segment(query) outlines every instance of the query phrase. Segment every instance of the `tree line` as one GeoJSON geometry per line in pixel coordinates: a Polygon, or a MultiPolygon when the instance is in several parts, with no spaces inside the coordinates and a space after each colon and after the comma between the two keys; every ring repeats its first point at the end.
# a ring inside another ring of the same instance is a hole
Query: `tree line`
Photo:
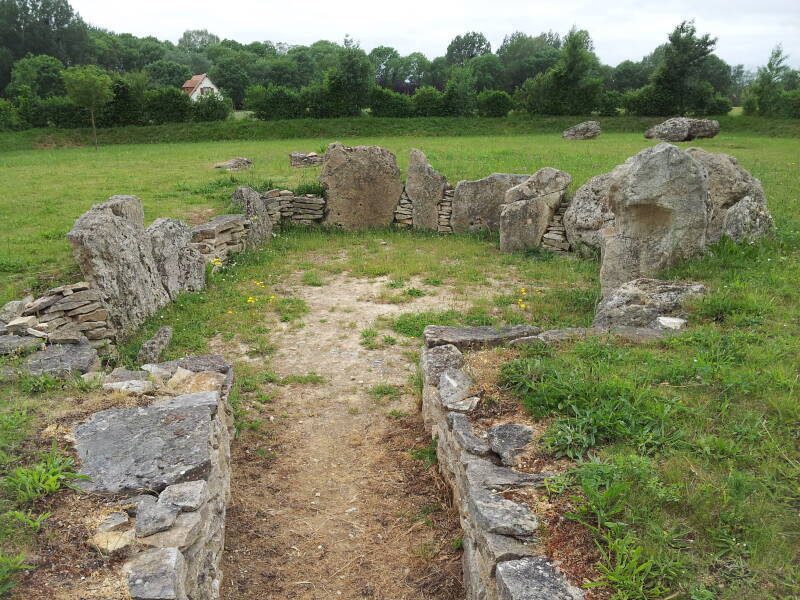
{"type": "Polygon", "coordinates": [[[603,64],[596,55],[589,32],[574,28],[563,35],[550,31],[532,35],[517,31],[507,36],[495,51],[482,33],[470,32],[454,37],[443,55],[430,60],[418,51],[405,56],[389,46],[378,46],[367,53],[348,37],[341,44],[322,40],[307,46],[268,42],[241,43],[219,37],[205,30],[187,30],[176,44],[154,38],[115,33],[87,25],[65,0],[0,0],[0,129],[54,125],[68,128],[93,122],[105,126],[227,118],[231,108],[252,110],[258,119],[356,116],[368,109],[373,116],[504,116],[510,111],[554,115],[627,114],[657,116],[726,114],[732,105],[742,105],[747,113],[771,116],[800,117],[800,72],[788,67],[788,58],[777,45],[766,64],[754,73],[739,65],[730,66],[714,53],[716,38],[698,33],[691,20],[677,25],[665,42],[639,61],[626,60],[614,67],[603,64]],[[210,97],[198,106],[179,90],[186,79],[205,72],[222,91],[225,99],[210,97]],[[81,80],[82,84],[68,86],[69,78],[81,80]]]}

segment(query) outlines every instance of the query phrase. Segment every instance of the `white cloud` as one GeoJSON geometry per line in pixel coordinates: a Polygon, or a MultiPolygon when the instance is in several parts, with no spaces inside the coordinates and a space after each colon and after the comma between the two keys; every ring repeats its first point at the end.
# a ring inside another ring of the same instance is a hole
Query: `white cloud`
{"type": "Polygon", "coordinates": [[[772,47],[781,41],[794,66],[800,66],[800,4],[795,0],[763,0],[758,3],[742,0],[637,0],[619,0],[601,7],[597,1],[577,0],[550,2],[518,0],[469,0],[457,1],[407,0],[392,4],[372,0],[279,2],[274,1],[240,0],[228,8],[218,2],[179,0],[170,2],[143,0],[133,3],[109,2],[105,0],[72,0],[72,6],[91,24],[115,31],[176,41],[185,29],[207,29],[218,35],[244,42],[269,40],[298,44],[308,44],[320,39],[339,41],[348,33],[368,50],[377,45],[391,45],[403,54],[421,51],[431,58],[444,54],[447,45],[454,36],[471,30],[482,31],[496,49],[505,35],[517,30],[532,34],[548,30],[564,33],[573,25],[588,30],[594,39],[596,51],[604,63],[615,65],[625,59],[637,60],[665,41],[670,30],[683,19],[695,18],[698,31],[718,37],[717,53],[730,64],[742,63],[750,67],[765,63],[772,47]]]}

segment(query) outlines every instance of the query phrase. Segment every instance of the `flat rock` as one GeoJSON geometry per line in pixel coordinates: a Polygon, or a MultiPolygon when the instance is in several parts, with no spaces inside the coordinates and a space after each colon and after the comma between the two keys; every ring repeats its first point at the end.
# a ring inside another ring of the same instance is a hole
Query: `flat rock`
{"type": "Polygon", "coordinates": [[[212,168],[219,169],[223,169],[227,171],[237,171],[250,169],[254,163],[251,159],[243,157],[236,157],[226,161],[214,164],[212,168]]]}
{"type": "Polygon", "coordinates": [[[88,542],[100,552],[104,554],[109,554],[130,548],[136,538],[132,528],[126,530],[98,531],[88,542]]]}
{"type": "Polygon", "coordinates": [[[146,380],[140,380],[121,381],[117,381],[109,383],[102,383],[102,389],[109,391],[115,391],[135,395],[141,395],[150,393],[155,390],[155,386],[153,382],[146,380]]]}
{"type": "Polygon", "coordinates": [[[7,323],[6,326],[7,331],[11,333],[21,333],[34,326],[38,325],[38,319],[34,316],[20,316],[14,318],[7,323]]]}
{"type": "Polygon", "coordinates": [[[112,513],[103,519],[97,527],[98,532],[105,532],[118,531],[127,527],[130,522],[129,516],[124,512],[121,511],[112,513]]]}
{"type": "Polygon", "coordinates": [[[178,514],[170,528],[145,537],[141,537],[137,535],[137,541],[142,544],[154,547],[175,547],[181,550],[186,550],[197,540],[203,529],[204,522],[207,517],[202,510],[194,512],[185,512],[178,514]]]}
{"type": "Polygon", "coordinates": [[[505,561],[497,565],[496,572],[496,579],[500,600],[583,600],[584,594],[580,589],[569,584],[564,576],[555,569],[550,561],[542,557],[526,557],[515,560],[505,561]]]}
{"type": "Polygon", "coordinates": [[[467,416],[453,412],[447,415],[448,425],[460,446],[466,451],[477,456],[485,457],[491,455],[491,450],[487,442],[476,435],[471,422],[467,416]]]}
{"type": "Polygon", "coordinates": [[[137,538],[149,536],[169,529],[175,522],[181,510],[178,506],[168,503],[157,502],[154,497],[151,501],[143,500],[139,505],[137,510],[136,525],[135,529],[137,538]]]}
{"type": "Polygon", "coordinates": [[[706,287],[700,283],[685,281],[666,281],[647,278],[637,278],[623,284],[606,295],[598,305],[593,323],[594,327],[608,328],[620,326],[654,328],[659,327],[658,317],[680,317],[682,304],[689,300],[698,298],[706,294],[706,287]]]}
{"type": "Polygon", "coordinates": [[[98,355],[96,350],[87,344],[64,344],[62,345],[51,345],[40,351],[29,356],[22,367],[23,371],[35,376],[47,374],[57,377],[68,377],[75,374],[84,374],[94,369],[98,363],[98,355]]]}
{"type": "Polygon", "coordinates": [[[470,397],[470,390],[474,383],[473,379],[462,370],[458,369],[448,368],[440,375],[439,386],[439,395],[442,405],[447,409],[454,410],[453,406],[461,406],[463,401],[470,397]]]}
{"type": "Polygon", "coordinates": [[[8,335],[0,335],[0,355],[8,355],[18,353],[25,353],[42,347],[42,340],[35,337],[28,336],[8,335]]]}
{"type": "Polygon", "coordinates": [[[158,502],[174,505],[187,512],[191,512],[199,509],[209,499],[209,490],[207,482],[203,480],[199,480],[170,485],[164,489],[159,496],[158,502]]]}
{"type": "Polygon", "coordinates": [[[464,364],[464,356],[456,346],[449,344],[424,349],[421,358],[421,368],[426,385],[438,386],[442,373],[449,368],[460,369],[464,364]]]}
{"type": "Polygon", "coordinates": [[[184,582],[186,575],[186,563],[182,553],[175,547],[169,548],[156,548],[145,551],[136,555],[124,565],[123,570],[127,574],[128,590],[133,600],[188,600],[184,587],[184,582]]]}
{"type": "Polygon", "coordinates": [[[538,528],[538,520],[527,505],[520,504],[506,499],[496,493],[491,492],[483,487],[469,487],[468,492],[468,504],[470,513],[479,527],[490,533],[525,538],[532,536],[538,528]]]}
{"type": "Polygon", "coordinates": [[[428,325],[424,330],[424,339],[426,347],[430,348],[443,345],[452,345],[462,350],[473,350],[503,345],[517,338],[539,334],[540,328],[528,325],[517,325],[499,328],[490,326],[460,327],[428,325]]]}
{"type": "Polygon", "coordinates": [[[492,426],[488,431],[488,442],[490,447],[501,459],[503,463],[508,466],[513,466],[517,454],[533,439],[533,430],[531,427],[518,424],[510,423],[492,426]]]}
{"type": "Polygon", "coordinates": [[[122,367],[117,367],[109,374],[104,377],[104,383],[112,383],[137,380],[143,381],[147,381],[149,377],[149,372],[142,370],[129,370],[122,367]]]}
{"type": "Polygon", "coordinates": [[[171,361],[164,362],[153,365],[160,369],[167,371],[173,376],[179,367],[190,371],[197,372],[212,371],[222,373],[227,373],[231,367],[230,363],[221,355],[217,354],[208,354],[182,358],[171,361]]]}
{"type": "Polygon", "coordinates": [[[176,397],[144,407],[105,410],[92,415],[89,420],[75,428],[75,445],[81,465],[81,473],[90,477],[88,481],[80,480],[77,485],[86,491],[103,494],[129,494],[144,490],[160,491],[169,485],[202,478],[208,474],[211,466],[212,420],[218,408],[220,397],[218,392],[206,392],[176,397]]]}
{"type": "Polygon", "coordinates": [[[546,473],[534,474],[520,473],[504,466],[497,465],[485,458],[478,458],[471,456],[465,461],[467,481],[473,486],[480,486],[492,490],[499,490],[524,486],[539,486],[550,474],[546,473]]]}

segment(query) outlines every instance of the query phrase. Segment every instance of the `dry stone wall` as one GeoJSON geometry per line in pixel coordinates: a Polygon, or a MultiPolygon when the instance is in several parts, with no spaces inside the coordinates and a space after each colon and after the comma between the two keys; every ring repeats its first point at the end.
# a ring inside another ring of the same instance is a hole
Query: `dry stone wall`
{"type": "Polygon", "coordinates": [[[324,162],[325,154],[321,155],[315,152],[304,153],[302,152],[291,152],[289,156],[290,158],[290,166],[294,168],[306,168],[320,165],[324,162]]]}

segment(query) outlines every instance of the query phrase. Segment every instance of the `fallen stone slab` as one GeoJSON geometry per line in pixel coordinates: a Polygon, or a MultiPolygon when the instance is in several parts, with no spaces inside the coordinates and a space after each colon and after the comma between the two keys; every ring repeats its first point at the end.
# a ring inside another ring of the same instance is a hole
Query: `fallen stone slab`
{"type": "Polygon", "coordinates": [[[496,453],[501,459],[504,465],[513,466],[515,462],[515,458],[520,452],[533,438],[533,429],[528,426],[512,423],[495,425],[488,430],[488,442],[492,451],[496,453]]]}
{"type": "Polygon", "coordinates": [[[504,345],[513,340],[522,337],[535,335],[541,332],[540,328],[528,325],[517,325],[500,328],[489,326],[461,327],[428,325],[424,330],[425,347],[430,348],[450,344],[461,350],[473,350],[504,345]]]}
{"type": "Polygon", "coordinates": [[[230,363],[221,355],[217,354],[208,354],[189,357],[158,363],[152,365],[170,373],[170,376],[174,375],[178,368],[182,368],[196,373],[208,371],[223,373],[230,371],[231,367],[230,363]]]}
{"type": "Polygon", "coordinates": [[[5,335],[0,335],[0,355],[7,355],[28,352],[42,347],[42,340],[31,336],[5,335]]]}
{"type": "Polygon", "coordinates": [[[681,305],[690,300],[702,297],[706,292],[706,287],[700,283],[684,281],[668,281],[646,278],[637,278],[623,284],[606,295],[598,305],[593,323],[593,327],[608,328],[619,326],[659,328],[658,318],[663,316],[680,317],[681,305]]]}
{"type": "Polygon", "coordinates": [[[542,557],[525,557],[519,559],[498,563],[496,570],[496,577],[500,600],[583,600],[584,594],[580,589],[569,584],[564,576],[555,569],[550,561],[542,557]]]}
{"type": "Polygon", "coordinates": [[[31,375],[38,376],[46,374],[56,377],[63,378],[78,374],[84,374],[96,369],[99,365],[98,352],[88,344],[65,344],[63,345],[51,345],[42,350],[30,355],[21,367],[22,371],[31,375]]]}
{"type": "Polygon", "coordinates": [[[465,415],[455,412],[447,414],[448,426],[452,432],[460,446],[469,453],[478,456],[484,457],[491,455],[491,450],[487,442],[476,435],[472,426],[470,419],[465,415]]]}
{"type": "Polygon", "coordinates": [[[586,121],[575,125],[563,131],[562,138],[572,140],[582,140],[595,139],[600,135],[601,131],[600,123],[596,121],[586,121]]]}
{"type": "Polygon", "coordinates": [[[204,478],[210,472],[213,437],[212,421],[219,407],[220,397],[219,392],[205,392],[176,397],[144,407],[105,410],[92,415],[89,420],[75,428],[75,446],[81,465],[80,472],[89,477],[88,481],[82,480],[77,484],[85,491],[102,494],[131,494],[146,490],[160,491],[172,484],[204,478]]]}
{"type": "Polygon", "coordinates": [[[254,162],[250,159],[242,157],[236,157],[226,161],[214,164],[212,168],[219,169],[223,169],[227,171],[237,171],[250,169],[254,162]]]}
{"type": "Polygon", "coordinates": [[[646,130],[644,136],[648,139],[655,139],[667,142],[677,142],[690,141],[699,138],[714,138],[720,131],[720,125],[718,120],[696,119],[681,117],[669,119],[646,130]]]}

